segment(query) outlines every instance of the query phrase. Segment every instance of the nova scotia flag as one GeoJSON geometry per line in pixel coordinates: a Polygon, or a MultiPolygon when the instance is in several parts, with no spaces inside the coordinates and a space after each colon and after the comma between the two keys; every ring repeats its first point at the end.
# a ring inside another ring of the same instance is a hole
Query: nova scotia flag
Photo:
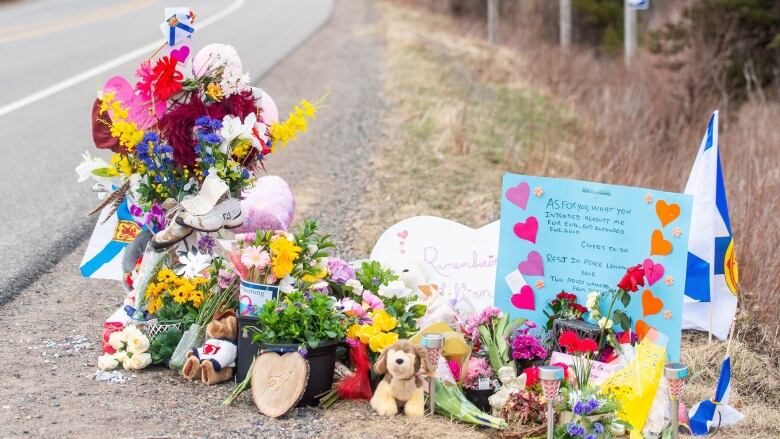
{"type": "Polygon", "coordinates": [[[732,407],[728,405],[728,400],[731,388],[731,359],[728,355],[724,360],[721,367],[720,374],[714,397],[710,400],[705,400],[693,406],[689,412],[691,434],[698,436],[709,434],[710,430],[730,426],[744,419],[744,415],[732,407]]]}
{"type": "Polygon", "coordinates": [[[718,133],[718,111],[715,111],[709,121],[707,129],[701,144],[684,192],[694,196],[691,221],[682,328],[709,331],[720,339],[726,339],[733,319],[736,312],[738,272],[727,203],[725,187],[719,152],[718,133]]]}

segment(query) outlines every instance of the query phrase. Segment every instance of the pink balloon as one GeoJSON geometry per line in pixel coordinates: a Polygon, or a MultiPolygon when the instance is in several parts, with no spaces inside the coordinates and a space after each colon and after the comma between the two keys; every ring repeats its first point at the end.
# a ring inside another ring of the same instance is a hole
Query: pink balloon
{"type": "Polygon", "coordinates": [[[281,178],[277,176],[263,176],[256,181],[253,187],[243,192],[244,199],[241,200],[241,208],[244,219],[242,226],[236,229],[236,233],[252,233],[259,229],[268,230],[288,230],[294,216],[295,208],[295,198],[288,184],[281,178]]]}
{"type": "Polygon", "coordinates": [[[278,110],[277,106],[271,96],[261,89],[254,87],[252,89],[253,95],[257,101],[258,106],[261,106],[260,116],[265,124],[269,126],[279,121],[278,110]]]}

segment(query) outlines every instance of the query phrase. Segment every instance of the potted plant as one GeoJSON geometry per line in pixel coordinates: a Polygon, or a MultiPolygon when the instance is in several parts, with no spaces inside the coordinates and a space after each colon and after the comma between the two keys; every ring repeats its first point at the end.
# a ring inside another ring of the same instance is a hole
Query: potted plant
{"type": "Polygon", "coordinates": [[[515,331],[510,340],[510,343],[512,352],[511,357],[515,360],[518,371],[522,371],[527,368],[542,365],[547,356],[547,351],[542,345],[538,337],[531,332],[538,326],[528,319],[524,324],[515,331]]]}
{"type": "Polygon", "coordinates": [[[556,408],[559,413],[558,426],[555,432],[555,437],[566,438],[584,437],[591,435],[598,438],[611,437],[616,433],[631,429],[630,425],[623,421],[618,419],[616,415],[621,406],[611,393],[602,393],[592,386],[588,386],[578,389],[569,386],[562,388],[561,401],[556,408]]]}
{"type": "Polygon", "coordinates": [[[470,357],[466,369],[462,384],[466,398],[483,411],[490,412],[491,408],[488,399],[495,391],[495,384],[493,378],[493,371],[487,359],[479,357],[470,357]]]}
{"type": "Polygon", "coordinates": [[[284,295],[281,299],[268,300],[259,311],[257,317],[257,326],[251,328],[253,342],[258,352],[267,351],[281,353],[298,351],[304,356],[309,364],[309,375],[305,392],[298,405],[315,405],[319,403],[317,396],[323,394],[332,387],[334,375],[337,345],[344,339],[344,316],[336,309],[336,300],[320,292],[308,293],[296,291],[284,295]]]}

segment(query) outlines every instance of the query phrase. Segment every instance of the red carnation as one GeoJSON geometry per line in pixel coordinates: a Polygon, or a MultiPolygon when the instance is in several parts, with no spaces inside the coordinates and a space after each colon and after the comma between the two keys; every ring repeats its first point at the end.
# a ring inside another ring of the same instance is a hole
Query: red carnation
{"type": "Polygon", "coordinates": [[[583,353],[590,352],[595,352],[598,350],[598,346],[594,340],[589,338],[585,338],[580,341],[578,347],[577,352],[583,353]]]}
{"type": "Polygon", "coordinates": [[[643,268],[641,264],[636,265],[638,266],[628,268],[625,274],[621,280],[617,285],[617,287],[625,291],[636,292],[639,286],[644,286],[644,281],[645,273],[643,268]]]}
{"type": "Polygon", "coordinates": [[[526,375],[526,388],[530,387],[539,382],[539,367],[531,367],[524,369],[523,373],[527,374],[526,375]]]}
{"type": "Polygon", "coordinates": [[[182,85],[183,74],[176,69],[178,61],[172,57],[164,56],[159,59],[155,65],[152,72],[154,96],[160,100],[166,100],[183,89],[182,85]]]}
{"type": "Polygon", "coordinates": [[[560,346],[564,347],[568,350],[576,350],[576,348],[579,344],[579,338],[575,332],[570,330],[562,332],[558,339],[558,342],[560,346]]]}
{"type": "Polygon", "coordinates": [[[576,295],[568,293],[564,291],[562,291],[556,295],[556,298],[560,299],[564,299],[574,301],[576,301],[576,295]]]}

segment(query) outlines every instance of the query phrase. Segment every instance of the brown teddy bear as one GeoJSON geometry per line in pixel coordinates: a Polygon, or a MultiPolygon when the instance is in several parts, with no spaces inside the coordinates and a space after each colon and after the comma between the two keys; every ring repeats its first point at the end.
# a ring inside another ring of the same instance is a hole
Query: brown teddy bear
{"type": "Polygon", "coordinates": [[[407,416],[424,416],[424,400],[423,379],[417,375],[421,365],[428,374],[433,373],[435,369],[425,348],[418,346],[414,346],[409,340],[400,340],[384,350],[373,366],[375,371],[378,375],[385,375],[375,391],[370,403],[373,409],[381,415],[394,416],[402,407],[407,416]]]}
{"type": "Polygon", "coordinates": [[[187,354],[187,359],[182,369],[183,376],[189,380],[200,378],[207,385],[217,384],[228,380],[233,376],[237,351],[237,320],[235,311],[231,310],[216,315],[206,328],[207,340],[201,348],[195,348],[187,354]]]}

